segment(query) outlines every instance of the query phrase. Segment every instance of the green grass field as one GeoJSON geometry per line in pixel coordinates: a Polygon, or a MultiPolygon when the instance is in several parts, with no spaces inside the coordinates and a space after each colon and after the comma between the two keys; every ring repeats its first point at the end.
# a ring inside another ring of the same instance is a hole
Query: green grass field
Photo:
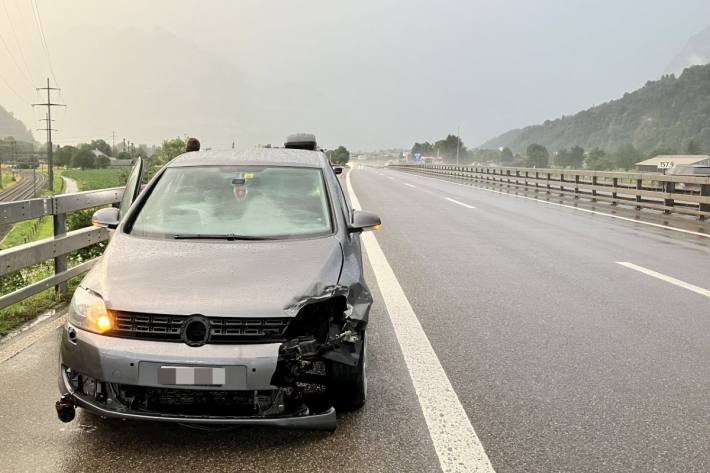
{"type": "Polygon", "coordinates": [[[119,168],[121,169],[93,169],[87,170],[69,169],[63,171],[63,175],[76,180],[79,188],[82,191],[123,186],[127,179],[129,169],[119,168]]]}
{"type": "Polygon", "coordinates": [[[3,190],[8,188],[12,185],[14,185],[16,181],[12,181],[12,174],[10,170],[10,169],[3,167],[2,174],[2,184],[3,190]]]}

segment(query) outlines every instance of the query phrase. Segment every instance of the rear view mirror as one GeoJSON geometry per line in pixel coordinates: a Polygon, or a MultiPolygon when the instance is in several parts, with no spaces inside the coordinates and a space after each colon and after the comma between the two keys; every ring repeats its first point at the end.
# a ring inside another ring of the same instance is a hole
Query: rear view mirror
{"type": "Polygon", "coordinates": [[[379,230],[381,223],[381,219],[377,214],[367,211],[355,210],[353,213],[352,222],[349,228],[349,231],[354,232],[359,232],[373,230],[379,230]]]}
{"type": "Polygon", "coordinates": [[[343,168],[341,167],[334,167],[333,170],[336,175],[342,174],[343,170],[343,168]]]}
{"type": "Polygon", "coordinates": [[[107,208],[103,208],[95,212],[92,217],[92,223],[94,226],[106,228],[111,229],[115,229],[118,225],[120,220],[119,215],[120,209],[112,207],[107,208]]]}

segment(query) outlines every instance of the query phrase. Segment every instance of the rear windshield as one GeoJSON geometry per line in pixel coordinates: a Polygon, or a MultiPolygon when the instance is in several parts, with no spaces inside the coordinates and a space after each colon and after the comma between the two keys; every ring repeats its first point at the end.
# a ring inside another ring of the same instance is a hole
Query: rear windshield
{"type": "Polygon", "coordinates": [[[138,236],[176,238],[233,236],[251,239],[276,239],[323,235],[333,232],[329,200],[321,170],[312,168],[253,166],[225,166],[221,167],[178,167],[166,169],[142,206],[131,227],[131,233],[138,236]]]}

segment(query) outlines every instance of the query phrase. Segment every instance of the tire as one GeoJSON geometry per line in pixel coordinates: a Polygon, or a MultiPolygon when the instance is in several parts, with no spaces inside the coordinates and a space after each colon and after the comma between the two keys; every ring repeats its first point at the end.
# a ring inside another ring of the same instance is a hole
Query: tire
{"type": "Polygon", "coordinates": [[[330,362],[327,367],[329,380],[328,385],[329,396],[333,401],[337,410],[342,411],[354,411],[360,408],[365,404],[367,395],[367,378],[366,374],[367,360],[367,339],[366,332],[362,333],[363,346],[360,358],[356,366],[351,366],[340,363],[330,362]]]}

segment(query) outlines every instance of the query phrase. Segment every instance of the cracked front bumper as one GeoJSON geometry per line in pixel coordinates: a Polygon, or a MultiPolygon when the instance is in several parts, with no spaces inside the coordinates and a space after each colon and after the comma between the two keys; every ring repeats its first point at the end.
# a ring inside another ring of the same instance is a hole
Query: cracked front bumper
{"type": "Polygon", "coordinates": [[[194,424],[207,424],[265,426],[318,430],[334,430],[336,426],[336,416],[333,407],[321,409],[316,413],[283,414],[263,416],[203,415],[185,415],[173,412],[167,413],[132,409],[110,396],[103,402],[83,393],[70,381],[65,368],[110,385],[179,390],[187,392],[219,391],[226,392],[247,392],[266,391],[278,389],[270,383],[278,361],[279,343],[232,345],[204,345],[200,347],[191,347],[181,343],[148,341],[103,336],[79,329],[67,324],[62,330],[60,347],[59,390],[61,394],[70,394],[77,405],[103,417],[111,418],[194,424]],[[167,386],[159,382],[157,366],[170,365],[194,367],[224,367],[226,372],[225,384],[218,386],[167,386]]]}

